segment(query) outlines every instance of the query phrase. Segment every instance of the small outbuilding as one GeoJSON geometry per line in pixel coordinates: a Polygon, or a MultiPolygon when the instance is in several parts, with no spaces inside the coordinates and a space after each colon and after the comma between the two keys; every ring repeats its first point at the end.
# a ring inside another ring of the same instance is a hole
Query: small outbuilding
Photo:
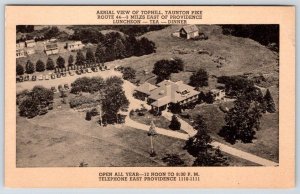
{"type": "Polygon", "coordinates": [[[174,36],[183,38],[188,39],[194,38],[199,36],[199,30],[197,26],[195,25],[188,25],[181,27],[181,28],[172,34],[174,36]]]}

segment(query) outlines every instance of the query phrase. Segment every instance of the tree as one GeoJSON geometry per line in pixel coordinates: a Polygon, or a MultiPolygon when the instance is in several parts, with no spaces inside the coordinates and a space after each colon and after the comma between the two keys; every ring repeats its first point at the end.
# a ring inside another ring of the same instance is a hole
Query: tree
{"type": "Polygon", "coordinates": [[[214,97],[212,92],[210,90],[205,96],[205,102],[209,104],[212,104],[214,101],[214,97]]]}
{"type": "Polygon", "coordinates": [[[123,77],[123,79],[127,80],[131,80],[135,79],[136,75],[136,70],[130,67],[126,67],[122,69],[123,77]]]}
{"type": "Polygon", "coordinates": [[[170,76],[172,72],[172,67],[171,67],[169,62],[170,61],[162,59],[164,60],[161,60],[157,61],[154,65],[153,71],[152,71],[156,76],[157,74],[157,82],[160,82],[166,79],[170,79],[170,76]]]}
{"type": "Polygon", "coordinates": [[[140,49],[140,45],[136,38],[136,37],[131,34],[126,38],[125,45],[126,49],[126,53],[128,57],[131,56],[139,56],[140,49]]]}
{"type": "Polygon", "coordinates": [[[144,37],[143,36],[139,42],[140,48],[140,55],[145,55],[150,54],[156,52],[156,50],[155,43],[151,41],[144,37]]]}
{"type": "Polygon", "coordinates": [[[271,95],[270,91],[269,90],[268,88],[264,97],[264,99],[266,103],[266,109],[269,113],[273,113],[276,112],[275,104],[272,96],[271,95]]]}
{"type": "Polygon", "coordinates": [[[18,64],[17,63],[16,70],[16,74],[19,75],[23,75],[24,73],[24,67],[22,65],[18,64]]]}
{"type": "Polygon", "coordinates": [[[182,59],[181,58],[175,57],[174,59],[170,61],[171,65],[172,65],[174,70],[173,73],[177,73],[184,70],[184,63],[182,59]]]}
{"type": "Polygon", "coordinates": [[[227,159],[228,158],[224,156],[219,148],[215,149],[217,150],[209,149],[208,152],[200,152],[193,164],[193,166],[227,166],[229,165],[227,159]]]}
{"type": "Polygon", "coordinates": [[[105,53],[105,57],[106,61],[112,61],[116,59],[116,55],[114,45],[109,44],[107,45],[106,46],[105,53]]]}
{"type": "Polygon", "coordinates": [[[227,163],[227,159],[224,157],[219,149],[214,149],[211,144],[212,140],[210,136],[207,132],[207,127],[206,123],[204,119],[201,115],[198,115],[195,120],[194,125],[195,123],[194,127],[197,131],[196,135],[192,137],[191,137],[186,141],[186,145],[184,147],[188,152],[190,154],[194,157],[196,158],[193,165],[196,166],[221,166],[228,165],[227,163]]]}
{"type": "Polygon", "coordinates": [[[20,103],[19,107],[20,113],[19,111],[20,116],[31,118],[32,118],[38,115],[39,113],[39,105],[38,101],[37,101],[31,97],[27,97],[20,103]]]}
{"type": "Polygon", "coordinates": [[[34,31],[34,25],[17,25],[16,28],[17,34],[18,32],[25,33],[30,33],[34,31]]]}
{"type": "Polygon", "coordinates": [[[126,49],[122,41],[122,39],[117,39],[115,43],[114,44],[115,57],[118,59],[121,59],[125,57],[126,55],[126,49]]]}
{"type": "Polygon", "coordinates": [[[206,96],[203,91],[201,91],[198,97],[198,99],[199,103],[206,102],[206,96]]]}
{"type": "Polygon", "coordinates": [[[46,39],[50,39],[54,37],[57,37],[59,33],[59,30],[57,26],[53,26],[44,34],[46,35],[44,35],[46,39]]]}
{"type": "Polygon", "coordinates": [[[121,87],[122,83],[123,85],[123,81],[120,77],[114,76],[110,77],[106,79],[106,84],[107,88],[116,87],[121,87]]]}
{"type": "Polygon", "coordinates": [[[212,148],[212,146],[210,144],[212,141],[211,137],[208,135],[207,130],[207,125],[202,115],[198,115],[195,120],[194,123],[194,127],[197,131],[196,135],[195,136],[188,139],[184,148],[185,149],[189,152],[188,153],[195,157],[197,157],[200,151],[201,152],[207,152],[207,150],[212,148]]]}
{"type": "Polygon", "coordinates": [[[43,113],[47,112],[47,108],[53,101],[53,93],[52,91],[41,86],[35,86],[31,91],[26,93],[24,98],[23,97],[19,103],[20,116],[31,118],[43,113]]]}
{"type": "Polygon", "coordinates": [[[257,130],[259,129],[261,114],[260,107],[259,109],[259,104],[256,102],[250,102],[246,100],[244,96],[240,96],[234,103],[234,107],[227,112],[225,116],[225,119],[226,125],[221,129],[219,134],[225,138],[225,140],[233,144],[239,139],[243,142],[245,143],[249,143],[253,140],[257,130]]]}
{"type": "Polygon", "coordinates": [[[65,59],[62,57],[60,55],[57,59],[56,63],[59,69],[60,68],[65,68],[65,59]]]}
{"type": "Polygon", "coordinates": [[[37,72],[41,72],[45,71],[45,65],[43,61],[39,60],[36,62],[36,70],[37,72]]]}
{"type": "Polygon", "coordinates": [[[88,48],[86,54],[86,62],[89,64],[91,64],[95,62],[95,57],[93,52],[91,48],[88,48]]]}
{"type": "Polygon", "coordinates": [[[97,48],[95,52],[95,54],[96,62],[104,64],[102,63],[106,62],[105,52],[105,48],[102,44],[98,44],[97,48]]]}
{"type": "Polygon", "coordinates": [[[117,122],[118,124],[118,113],[122,107],[123,108],[128,107],[129,103],[128,99],[127,99],[123,90],[122,91],[122,87],[107,87],[105,93],[106,93],[105,98],[102,102],[102,109],[105,115],[105,119],[104,120],[109,118],[110,120],[109,122],[113,123],[117,122]]]}
{"type": "Polygon", "coordinates": [[[30,60],[28,60],[25,67],[26,71],[27,74],[31,74],[35,72],[34,65],[30,60]]]}
{"type": "Polygon", "coordinates": [[[74,59],[73,55],[70,55],[68,59],[68,66],[71,66],[69,67],[73,66],[74,60],[74,59]]]}
{"type": "Polygon", "coordinates": [[[207,71],[206,71],[203,69],[199,69],[199,70],[195,72],[191,75],[189,85],[196,87],[199,87],[208,86],[208,75],[207,71]]]}
{"type": "Polygon", "coordinates": [[[52,58],[49,57],[47,60],[46,67],[47,70],[54,70],[55,68],[54,62],[52,58]]]}
{"type": "Polygon", "coordinates": [[[173,130],[180,130],[181,126],[181,124],[176,116],[177,115],[173,115],[170,123],[169,128],[173,130]]]}
{"type": "Polygon", "coordinates": [[[78,65],[84,65],[85,63],[85,58],[82,52],[79,50],[76,55],[76,60],[75,64],[78,65]]]}

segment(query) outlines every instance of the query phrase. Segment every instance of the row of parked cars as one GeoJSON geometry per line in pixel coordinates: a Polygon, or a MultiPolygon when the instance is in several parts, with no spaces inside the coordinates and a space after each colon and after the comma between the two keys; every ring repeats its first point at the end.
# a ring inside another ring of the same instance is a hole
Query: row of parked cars
{"type": "Polygon", "coordinates": [[[101,71],[110,70],[110,68],[106,66],[103,66],[99,67],[94,67],[83,69],[79,69],[75,71],[69,70],[71,71],[53,73],[49,73],[48,75],[39,75],[38,77],[35,75],[33,75],[17,76],[16,81],[19,82],[28,81],[45,80],[55,79],[57,78],[66,77],[67,75],[74,76],[75,74],[80,75],[82,74],[96,72],[101,71]]]}
{"type": "Polygon", "coordinates": [[[74,72],[70,71],[68,72],[52,73],[51,73],[44,75],[38,75],[40,76],[33,75],[17,76],[16,81],[19,82],[28,81],[45,80],[55,79],[57,78],[66,77],[68,73],[70,76],[74,76],[75,75],[74,72]]]}

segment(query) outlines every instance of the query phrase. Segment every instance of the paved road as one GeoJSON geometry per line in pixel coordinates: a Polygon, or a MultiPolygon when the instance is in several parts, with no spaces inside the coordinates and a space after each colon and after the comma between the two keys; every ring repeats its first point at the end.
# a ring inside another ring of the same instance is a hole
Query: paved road
{"type": "MultiPolygon", "coordinates": [[[[229,146],[216,141],[214,141],[210,144],[215,147],[219,147],[221,151],[222,151],[229,154],[252,162],[263,166],[278,166],[278,163],[271,161],[255,155],[229,146]]],[[[185,134],[178,132],[156,127],[156,129],[157,133],[163,135],[179,139],[186,140],[190,137],[194,135],[195,135],[196,132],[191,125],[179,118],[179,121],[182,123],[181,128],[189,134],[185,134]]],[[[141,107],[141,103],[145,104],[145,102],[135,99],[132,95],[135,87],[132,83],[125,81],[124,84],[125,94],[130,102],[129,111],[135,108],[139,108],[141,107]]],[[[125,120],[125,125],[134,128],[146,131],[148,131],[150,127],[150,125],[146,125],[135,121],[131,119],[128,114],[125,120]]],[[[172,116],[172,113],[167,112],[163,112],[163,116],[170,120],[172,116]]]]}
{"type": "Polygon", "coordinates": [[[25,89],[31,90],[34,86],[39,85],[43,86],[50,89],[53,86],[58,87],[58,85],[70,84],[80,77],[87,77],[100,76],[105,79],[112,76],[121,76],[121,73],[113,70],[112,68],[111,70],[101,71],[89,73],[78,75],[77,74],[73,76],[68,75],[65,77],[58,78],[54,79],[44,80],[31,81],[27,81],[19,83],[16,84],[16,88],[17,92],[19,92],[25,89]]]}

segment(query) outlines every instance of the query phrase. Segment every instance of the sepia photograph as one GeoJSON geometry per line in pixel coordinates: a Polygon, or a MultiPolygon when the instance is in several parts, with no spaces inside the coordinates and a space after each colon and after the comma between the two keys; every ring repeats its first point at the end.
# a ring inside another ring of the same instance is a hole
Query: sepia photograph
{"type": "Polygon", "coordinates": [[[279,38],[280,24],[210,24],[157,25],[16,25],[16,143],[16,168],[57,167],[226,167],[250,167],[259,166],[276,167],[280,166],[279,159],[279,64],[280,43],[279,38]]]}
{"type": "Polygon", "coordinates": [[[293,188],[295,183],[295,7],[291,6],[64,6],[12,6],[6,6],[5,36],[5,186],[15,188],[203,188],[293,188]]]}

